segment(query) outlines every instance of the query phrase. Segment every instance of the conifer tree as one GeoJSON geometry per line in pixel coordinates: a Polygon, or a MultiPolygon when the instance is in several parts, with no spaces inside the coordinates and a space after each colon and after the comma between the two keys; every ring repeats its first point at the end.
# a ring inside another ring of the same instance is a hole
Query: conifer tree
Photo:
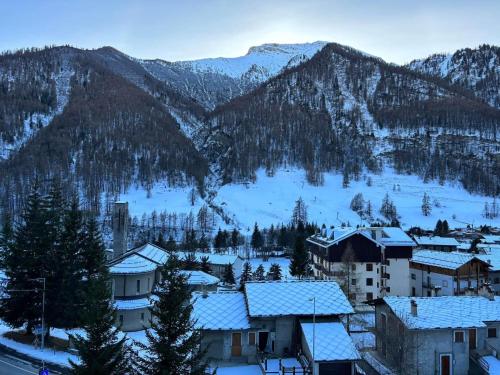
{"type": "Polygon", "coordinates": [[[301,222],[306,223],[307,221],[307,207],[305,203],[301,197],[299,197],[299,198],[295,203],[294,209],[293,210],[291,224],[295,226],[301,221],[301,222]]]}
{"type": "Polygon", "coordinates": [[[224,276],[223,278],[225,283],[233,285],[237,282],[235,282],[235,277],[233,269],[232,264],[229,263],[226,267],[225,269],[224,276]]]}
{"type": "Polygon", "coordinates": [[[300,279],[306,276],[310,273],[309,258],[308,252],[305,247],[303,238],[300,235],[296,237],[294,249],[290,265],[290,274],[299,278],[300,279]]]}
{"type": "Polygon", "coordinates": [[[240,282],[242,288],[247,281],[251,281],[252,279],[253,274],[252,273],[252,268],[250,263],[249,262],[245,262],[243,266],[243,270],[242,272],[240,282]]]}
{"type": "Polygon", "coordinates": [[[265,272],[264,268],[262,264],[260,264],[255,271],[253,276],[254,278],[254,280],[261,281],[265,280],[265,272]]]}
{"type": "Polygon", "coordinates": [[[422,201],[421,209],[424,216],[429,216],[432,210],[432,206],[431,204],[430,197],[424,191],[424,195],[422,201]]]}
{"type": "Polygon", "coordinates": [[[268,274],[271,280],[277,281],[282,279],[282,274],[281,267],[279,264],[275,263],[271,265],[271,266],[268,274]]]}
{"type": "Polygon", "coordinates": [[[71,373],[77,375],[120,375],[129,373],[130,364],[127,353],[130,349],[126,345],[126,337],[118,338],[118,329],[114,327],[115,317],[115,311],[111,303],[111,296],[109,284],[109,277],[106,265],[105,251],[95,219],[90,219],[86,225],[86,230],[83,249],[83,273],[85,284],[83,299],[84,302],[81,309],[81,318],[85,334],[72,336],[75,347],[79,351],[80,363],[71,362],[71,373]]]}
{"type": "Polygon", "coordinates": [[[232,248],[236,250],[239,244],[239,238],[240,236],[238,231],[235,227],[231,233],[231,244],[232,248]]]}
{"type": "Polygon", "coordinates": [[[446,219],[442,222],[442,233],[443,235],[447,235],[449,233],[450,229],[449,230],[449,225],[446,219]]]}
{"type": "Polygon", "coordinates": [[[168,240],[165,246],[165,249],[169,252],[175,252],[177,248],[177,245],[172,235],[170,235],[168,240]]]}
{"type": "Polygon", "coordinates": [[[443,230],[442,226],[442,222],[439,218],[438,220],[433,233],[435,234],[433,235],[441,235],[443,230]]]}
{"type": "Polygon", "coordinates": [[[254,232],[253,230],[251,241],[251,245],[254,249],[259,250],[263,245],[263,238],[256,222],[254,226],[254,232]]]}
{"type": "Polygon", "coordinates": [[[151,312],[151,329],[146,331],[148,344],[137,343],[144,352],[144,356],[139,359],[139,368],[144,375],[171,375],[184,374],[201,375],[205,373],[206,364],[201,361],[205,353],[200,348],[200,333],[195,328],[195,323],[191,317],[193,307],[190,301],[190,292],[187,282],[187,277],[179,271],[179,261],[176,255],[172,254],[161,269],[162,279],[153,292],[151,312]]]}
{"type": "Polygon", "coordinates": [[[40,282],[33,279],[45,276],[44,264],[45,265],[44,257],[49,246],[46,224],[47,219],[44,201],[40,194],[37,181],[34,183],[21,217],[21,223],[15,230],[13,242],[6,250],[4,257],[5,273],[10,282],[6,285],[5,296],[0,301],[0,317],[11,326],[17,328],[25,324],[27,333],[31,333],[34,327],[41,319],[41,307],[42,299],[41,293],[35,293],[35,289],[40,288],[40,282]],[[24,292],[17,292],[17,290],[27,290],[24,292]]]}
{"type": "Polygon", "coordinates": [[[202,256],[200,259],[200,270],[206,273],[211,274],[211,270],[209,262],[209,257],[207,256],[202,256]]]}

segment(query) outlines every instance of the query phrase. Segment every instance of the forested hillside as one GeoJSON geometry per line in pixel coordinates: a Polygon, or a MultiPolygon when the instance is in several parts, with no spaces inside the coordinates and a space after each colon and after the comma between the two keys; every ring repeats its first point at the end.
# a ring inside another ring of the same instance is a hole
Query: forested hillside
{"type": "MultiPolygon", "coordinates": [[[[212,71],[200,68],[180,69],[183,64],[162,62],[162,72],[154,71],[155,63],[134,59],[110,47],[93,50],[60,47],[5,53],[0,57],[0,196],[3,206],[15,213],[19,210],[30,185],[36,177],[44,189],[50,180],[60,179],[68,195],[77,188],[86,208],[97,210],[104,197],[113,198],[131,186],[139,186],[148,191],[159,181],[169,186],[195,186],[202,196],[207,190],[210,201],[222,185],[233,182],[253,181],[259,168],[264,168],[271,177],[280,167],[305,168],[309,183],[322,186],[325,172],[342,173],[344,186],[368,173],[382,173],[387,166],[399,173],[419,175],[423,181],[454,182],[475,193],[492,196],[500,194],[500,148],[499,141],[500,109],[495,108],[495,80],[487,80],[499,71],[498,48],[491,47],[479,57],[474,51],[460,53],[461,58],[450,57],[448,61],[474,61],[473,65],[453,65],[445,75],[435,57],[402,68],[348,47],[333,43],[304,54],[297,53],[288,61],[291,46],[272,62],[273,49],[251,53],[265,53],[269,79],[253,79],[255,89],[242,88],[239,71],[212,71]],[[201,101],[201,92],[213,102],[201,101]],[[480,68],[487,61],[489,68],[480,68]],[[216,103],[224,103],[210,110],[216,103]]],[[[239,69],[249,74],[257,67],[243,65],[239,69]]]]}

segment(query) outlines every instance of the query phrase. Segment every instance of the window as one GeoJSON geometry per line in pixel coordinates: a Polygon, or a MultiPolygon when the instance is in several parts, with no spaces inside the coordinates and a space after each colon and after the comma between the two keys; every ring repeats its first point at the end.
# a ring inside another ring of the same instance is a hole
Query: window
{"type": "Polygon", "coordinates": [[[119,315],[119,320],[121,326],[123,323],[123,315],[119,315]]]}
{"type": "Polygon", "coordinates": [[[497,332],[496,328],[488,328],[487,335],[488,338],[496,338],[497,336],[497,332]]]}
{"type": "Polygon", "coordinates": [[[388,258],[386,261],[386,265],[389,266],[390,266],[390,261],[388,258]]]}
{"type": "Polygon", "coordinates": [[[371,263],[367,263],[366,266],[366,271],[373,271],[373,264],[371,263]]]}
{"type": "Polygon", "coordinates": [[[373,284],[373,279],[371,278],[367,278],[366,281],[366,285],[368,286],[372,286],[373,284]]]}
{"type": "Polygon", "coordinates": [[[464,331],[454,331],[454,342],[457,343],[463,343],[465,341],[464,338],[464,331]]]}
{"type": "Polygon", "coordinates": [[[149,292],[150,289],[150,279],[148,276],[147,283],[147,288],[149,292]]]}
{"type": "Polygon", "coordinates": [[[416,288],[414,287],[412,287],[412,296],[416,296],[416,288]]]}
{"type": "Polygon", "coordinates": [[[386,292],[389,293],[390,293],[390,287],[386,287],[386,292]]]}
{"type": "Polygon", "coordinates": [[[141,321],[144,321],[145,316],[143,312],[142,311],[140,318],[141,321]]]}
{"type": "Polygon", "coordinates": [[[444,287],[448,287],[448,281],[447,280],[443,280],[442,282],[442,286],[444,287]]]}
{"type": "Polygon", "coordinates": [[[140,293],[140,280],[137,280],[136,283],[136,293],[140,293]]]}
{"type": "Polygon", "coordinates": [[[373,300],[373,294],[374,293],[370,292],[366,294],[366,299],[369,300],[373,300]]]}
{"type": "Polygon", "coordinates": [[[352,286],[356,285],[356,279],[352,279],[351,281],[351,285],[354,285],[352,286]]]}
{"type": "Polygon", "coordinates": [[[256,333],[254,332],[249,332],[248,337],[248,341],[249,345],[253,345],[252,346],[256,344],[256,333]]]}
{"type": "Polygon", "coordinates": [[[388,273],[386,273],[385,276],[386,279],[390,279],[390,274],[388,273]]]}
{"type": "Polygon", "coordinates": [[[352,264],[351,267],[352,271],[355,271],[356,269],[356,264],[352,264]]]}
{"type": "Polygon", "coordinates": [[[416,274],[412,273],[411,275],[411,279],[414,280],[416,280],[416,274]]]}

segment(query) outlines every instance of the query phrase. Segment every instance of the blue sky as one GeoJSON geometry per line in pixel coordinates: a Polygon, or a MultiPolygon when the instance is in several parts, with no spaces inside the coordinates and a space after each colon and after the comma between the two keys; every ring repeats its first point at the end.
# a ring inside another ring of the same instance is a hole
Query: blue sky
{"type": "Polygon", "coordinates": [[[500,0],[418,0],[413,1],[401,0],[251,0],[247,1],[233,0],[144,0],[138,1],[116,0],[0,0],[0,50],[11,50],[23,47],[68,44],[84,48],[96,48],[107,44],[133,56],[143,58],[162,58],[166,60],[178,60],[225,56],[238,56],[246,53],[249,47],[267,42],[290,43],[324,40],[349,45],[393,62],[402,63],[437,52],[448,52],[464,47],[473,47],[483,43],[500,45],[500,0]]]}

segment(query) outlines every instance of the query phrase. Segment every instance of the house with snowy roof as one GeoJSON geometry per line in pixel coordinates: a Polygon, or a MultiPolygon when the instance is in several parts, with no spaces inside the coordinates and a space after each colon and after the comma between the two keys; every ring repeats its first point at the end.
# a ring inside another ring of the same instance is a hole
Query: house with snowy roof
{"type": "Polygon", "coordinates": [[[314,269],[315,278],[324,279],[332,279],[338,281],[348,291],[350,300],[354,301],[358,304],[385,295],[409,295],[409,260],[416,245],[414,241],[400,228],[386,227],[368,227],[366,228],[334,228],[329,233],[325,228],[320,232],[308,238],[307,243],[314,269]]]}
{"type": "Polygon", "coordinates": [[[483,287],[479,296],[404,297],[388,296],[371,302],[375,305],[375,322],[376,350],[380,359],[397,373],[404,374],[442,375],[480,373],[489,373],[490,366],[499,366],[500,362],[497,358],[500,348],[500,299],[492,294],[487,287],[483,287]]]}
{"type": "MultiPolygon", "coordinates": [[[[149,309],[151,302],[150,298],[152,290],[161,277],[161,267],[167,259],[168,255],[166,251],[157,246],[150,244],[146,244],[129,251],[126,255],[110,264],[109,270],[112,280],[114,302],[117,309],[117,324],[124,331],[136,331],[148,326],[151,315],[149,309]]],[[[184,270],[180,272],[185,274],[189,285],[192,291],[207,290],[215,290],[220,281],[217,277],[198,270],[184,270]]]]}
{"type": "Polygon", "coordinates": [[[430,236],[415,236],[414,239],[420,249],[425,249],[443,251],[457,251],[460,244],[456,239],[452,237],[430,236]]]}
{"type": "Polygon", "coordinates": [[[243,292],[222,292],[200,293],[193,295],[193,314],[198,327],[202,332],[202,348],[208,348],[207,357],[212,362],[233,360],[237,361],[256,362],[258,354],[263,354],[289,357],[302,353],[306,361],[312,362],[312,349],[311,326],[313,322],[318,330],[317,344],[322,350],[317,373],[329,373],[320,370],[324,367],[343,369],[349,368],[349,372],[340,371],[335,373],[350,373],[354,362],[359,359],[359,355],[355,349],[349,336],[341,324],[341,317],[353,313],[353,309],[337,283],[333,281],[313,280],[289,280],[287,281],[272,281],[246,282],[243,292]],[[334,331],[339,334],[334,337],[322,337],[323,330],[325,334],[334,331]],[[324,346],[333,346],[329,352],[324,346]],[[322,325],[330,323],[337,325],[333,326],[322,325]]]}
{"type": "Polygon", "coordinates": [[[439,295],[449,296],[466,294],[474,291],[477,293],[481,285],[488,282],[489,278],[489,269],[491,265],[480,257],[473,254],[460,252],[448,252],[432,250],[416,250],[410,262],[411,284],[411,296],[427,296],[427,297],[439,295]]]}

